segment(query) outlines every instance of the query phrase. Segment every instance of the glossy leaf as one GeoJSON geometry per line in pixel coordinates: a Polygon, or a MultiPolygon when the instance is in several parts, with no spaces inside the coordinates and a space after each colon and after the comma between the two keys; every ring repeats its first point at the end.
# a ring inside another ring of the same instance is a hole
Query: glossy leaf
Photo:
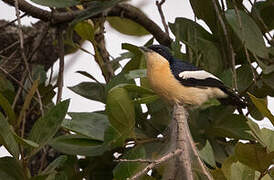
{"type": "MultiPolygon", "coordinates": [[[[144,163],[132,162],[120,162],[113,170],[113,174],[115,179],[126,179],[131,177],[140,170],[144,165],[144,163]]],[[[129,151],[124,155],[120,158],[125,159],[145,159],[145,150],[143,146],[139,146],[141,147],[137,147],[129,151]]]]}
{"type": "Polygon", "coordinates": [[[85,20],[102,12],[108,9],[113,7],[117,4],[123,1],[124,0],[110,0],[108,1],[92,1],[88,3],[88,8],[86,10],[79,14],[79,16],[72,21],[71,24],[72,25],[73,25],[81,21],[85,20]]]}
{"type": "Polygon", "coordinates": [[[90,113],[86,112],[78,113],[74,112],[76,113],[69,113],[70,117],[71,115],[71,120],[67,119],[65,119],[62,123],[62,127],[63,127],[77,133],[78,134],[84,135],[91,138],[95,140],[103,141],[104,139],[104,132],[107,127],[109,123],[107,116],[103,114],[95,113],[90,113]]]}
{"type": "Polygon", "coordinates": [[[23,106],[21,109],[17,122],[17,126],[19,126],[27,109],[29,108],[31,101],[38,87],[39,83],[39,79],[38,79],[34,81],[32,86],[30,90],[25,98],[23,106]]]}
{"type": "Polygon", "coordinates": [[[131,79],[142,78],[147,76],[147,70],[145,69],[137,69],[139,70],[135,70],[129,71],[129,73],[125,75],[127,79],[131,79]]]}
{"type": "Polygon", "coordinates": [[[174,23],[169,23],[169,26],[172,32],[178,40],[183,41],[181,42],[186,41],[192,43],[198,38],[202,38],[208,40],[213,40],[213,38],[211,34],[202,27],[202,26],[195,22],[189,19],[185,18],[176,18],[174,23]]]}
{"type": "MultiPolygon", "coordinates": [[[[135,118],[135,113],[134,106],[127,92],[124,88],[116,87],[112,89],[111,89],[108,94],[106,107],[106,111],[108,115],[109,120],[113,128],[119,135],[121,138],[126,139],[134,136],[135,118]]],[[[122,144],[118,144],[116,145],[120,145],[122,144]]]]}
{"type": "MultiPolygon", "coordinates": [[[[56,133],[60,127],[63,120],[67,112],[69,104],[69,100],[66,100],[61,102],[52,108],[42,117],[37,120],[33,126],[30,132],[29,136],[29,140],[33,141],[39,144],[39,148],[42,148],[56,133]]],[[[37,148],[36,151],[38,150],[37,148]]]]}
{"type": "Polygon", "coordinates": [[[237,80],[238,90],[240,92],[244,91],[250,84],[253,80],[253,77],[252,72],[250,66],[251,65],[246,64],[236,69],[237,76],[237,80]]]}
{"type": "Polygon", "coordinates": [[[49,7],[53,7],[60,8],[70,7],[78,4],[80,2],[77,0],[30,0],[33,2],[37,4],[49,7]]]}
{"type": "Polygon", "coordinates": [[[194,12],[196,17],[205,21],[208,26],[210,27],[211,31],[216,32],[217,30],[216,21],[217,23],[217,18],[215,14],[215,10],[211,0],[202,0],[204,1],[196,0],[190,0],[190,3],[192,8],[194,12]]]}
{"type": "Polygon", "coordinates": [[[84,136],[76,135],[64,135],[56,138],[55,138],[49,142],[50,147],[51,146],[55,149],[63,153],[73,155],[93,156],[97,156],[103,154],[105,150],[104,146],[101,145],[103,144],[99,141],[94,140],[84,136]]]}
{"type": "Polygon", "coordinates": [[[204,147],[199,151],[199,154],[201,158],[202,159],[208,164],[212,167],[215,168],[216,168],[216,164],[214,156],[214,153],[212,148],[209,142],[210,141],[206,141],[206,143],[204,147]]]}
{"type": "Polygon", "coordinates": [[[1,158],[0,159],[0,175],[1,179],[6,180],[27,180],[27,178],[22,167],[20,165],[14,158],[10,157],[3,157],[1,158]]]}
{"type": "Polygon", "coordinates": [[[92,24],[87,21],[82,21],[80,22],[75,25],[74,29],[77,33],[82,39],[87,40],[92,42],[94,39],[94,28],[92,24]]]}
{"type": "Polygon", "coordinates": [[[266,147],[266,143],[265,145],[262,135],[262,133],[257,123],[256,123],[250,119],[249,118],[245,118],[247,119],[247,123],[251,131],[252,132],[246,131],[249,133],[264,147],[266,147]]]}
{"type": "Polygon", "coordinates": [[[100,84],[93,82],[81,82],[81,83],[72,87],[70,87],[68,88],[77,94],[84,97],[88,99],[97,101],[102,102],[104,103],[105,101],[106,96],[105,93],[105,86],[104,84],[100,84]]]}
{"type": "Polygon", "coordinates": [[[250,180],[255,178],[255,171],[249,167],[239,162],[238,162],[231,164],[231,175],[229,179],[232,180],[238,179],[245,180],[250,180]]]}
{"type": "Polygon", "coordinates": [[[254,104],[261,113],[271,121],[272,125],[274,125],[274,117],[267,107],[267,105],[265,101],[265,100],[257,98],[251,94],[249,92],[248,94],[254,104]]]}
{"type": "Polygon", "coordinates": [[[131,79],[132,80],[127,79],[125,73],[123,72],[121,72],[112,79],[111,80],[108,84],[107,83],[106,90],[107,92],[116,86],[122,84],[135,84],[135,81],[131,79]]]}
{"type": "Polygon", "coordinates": [[[235,148],[235,154],[237,158],[241,163],[245,164],[254,169],[259,171],[260,172],[264,172],[272,163],[272,161],[274,157],[274,152],[270,153],[267,153],[265,148],[264,148],[259,144],[249,144],[237,143],[237,144],[235,148]]]}
{"type": "Polygon", "coordinates": [[[235,12],[235,10],[227,10],[225,14],[226,19],[231,27],[234,31],[238,37],[240,39],[241,39],[242,43],[246,45],[247,49],[259,56],[263,58],[267,58],[268,56],[268,51],[266,48],[263,38],[262,33],[257,25],[253,20],[252,18],[248,16],[244,11],[238,10],[238,13],[235,12]]]}
{"type": "Polygon", "coordinates": [[[261,132],[262,140],[266,146],[269,153],[270,152],[274,152],[274,131],[269,129],[264,128],[260,130],[262,131],[261,132]]]}
{"type": "Polygon", "coordinates": [[[248,133],[246,131],[250,130],[248,125],[246,122],[246,118],[242,115],[231,114],[227,114],[226,117],[224,117],[220,119],[214,121],[207,131],[209,134],[213,134],[217,136],[226,137],[237,139],[243,139],[254,140],[252,136],[248,133]]]}
{"type": "MultiPolygon", "coordinates": [[[[111,27],[118,31],[119,32],[123,34],[135,36],[141,36],[148,35],[149,33],[144,27],[137,23],[129,19],[121,17],[107,17],[107,20],[111,27]]],[[[140,11],[140,10],[136,8],[136,10],[140,11]]]]}
{"type": "Polygon", "coordinates": [[[9,152],[11,154],[17,159],[19,158],[19,148],[17,143],[13,135],[12,130],[10,127],[10,126],[5,118],[1,112],[0,115],[0,134],[6,148],[9,152]]]}

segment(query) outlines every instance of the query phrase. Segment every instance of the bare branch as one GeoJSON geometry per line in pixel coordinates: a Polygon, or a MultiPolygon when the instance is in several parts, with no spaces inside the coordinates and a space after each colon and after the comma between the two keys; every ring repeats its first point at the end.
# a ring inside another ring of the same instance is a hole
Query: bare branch
{"type": "Polygon", "coordinates": [[[63,35],[63,31],[61,27],[60,26],[57,30],[58,45],[59,51],[58,50],[59,54],[59,70],[57,84],[58,86],[58,90],[56,103],[58,103],[60,102],[62,97],[63,83],[64,67],[64,44],[63,35]]]}
{"type": "Polygon", "coordinates": [[[169,153],[161,158],[157,160],[154,161],[156,162],[153,162],[148,165],[141,171],[140,171],[132,177],[128,179],[131,180],[135,180],[139,178],[141,176],[145,174],[150,170],[165,162],[174,157],[182,153],[182,150],[181,149],[177,149],[174,151],[169,153]]]}
{"type": "Polygon", "coordinates": [[[166,33],[169,35],[168,27],[166,22],[164,14],[162,8],[162,6],[165,2],[165,0],[161,0],[161,2],[160,2],[157,0],[156,3],[156,5],[158,9],[162,22],[163,25],[166,33]]]}
{"type": "Polygon", "coordinates": [[[175,170],[174,175],[175,173],[175,177],[179,175],[176,174],[182,173],[181,177],[185,177],[185,180],[194,180],[193,176],[191,162],[192,162],[191,157],[191,152],[188,135],[189,131],[187,122],[188,114],[184,107],[179,105],[175,104],[173,110],[173,122],[175,126],[175,128],[173,127],[172,137],[174,137],[176,142],[176,149],[181,149],[183,153],[179,155],[178,160],[178,165],[175,170]]]}

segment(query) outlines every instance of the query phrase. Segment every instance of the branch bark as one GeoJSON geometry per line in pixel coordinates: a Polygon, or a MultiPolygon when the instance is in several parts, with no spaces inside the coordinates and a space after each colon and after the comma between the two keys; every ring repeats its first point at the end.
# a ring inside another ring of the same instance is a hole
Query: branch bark
{"type": "MultiPolygon", "coordinates": [[[[172,39],[163,31],[161,29],[158,25],[146,16],[141,12],[136,10],[137,9],[128,4],[120,4],[110,9],[106,14],[106,16],[115,16],[124,17],[134,21],[142,26],[154,36],[159,43],[168,46],[170,46],[172,39]]],[[[43,10],[32,5],[23,0],[18,0],[18,6],[21,11],[25,12],[33,17],[37,18],[44,21],[50,21],[53,25],[63,23],[69,22],[76,18],[78,16],[83,13],[84,10],[78,10],[70,12],[55,12],[53,13],[49,11],[45,10],[43,10]]],[[[15,0],[2,0],[5,2],[10,5],[14,6],[14,4],[15,0]]],[[[98,15],[94,16],[98,18],[98,15]]]]}

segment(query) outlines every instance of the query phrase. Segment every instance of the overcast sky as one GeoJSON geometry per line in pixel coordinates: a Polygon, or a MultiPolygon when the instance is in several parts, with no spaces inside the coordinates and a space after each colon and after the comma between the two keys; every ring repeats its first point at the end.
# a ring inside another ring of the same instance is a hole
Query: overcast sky
{"type": "MultiPolygon", "coordinates": [[[[78,52],[78,53],[71,55],[65,57],[65,63],[74,63],[65,67],[64,87],[65,86],[62,99],[71,99],[69,111],[78,112],[91,112],[96,110],[100,110],[104,109],[104,105],[102,103],[94,102],[90,100],[82,98],[78,95],[69,90],[67,87],[75,85],[83,81],[89,81],[91,80],[75,72],[79,70],[88,72],[98,79],[99,81],[104,82],[104,80],[99,69],[92,56],[86,53],[78,52]]],[[[121,43],[130,43],[136,45],[142,45],[151,38],[151,35],[146,36],[142,37],[136,37],[128,36],[121,34],[117,32],[107,25],[106,28],[106,45],[108,50],[113,57],[119,56],[123,51],[121,48],[121,43]]],[[[168,22],[174,22],[176,17],[185,17],[191,19],[195,19],[188,0],[167,0],[163,6],[163,11],[165,15],[168,22]]],[[[163,28],[161,20],[154,0],[142,0],[133,0],[132,4],[142,7],[140,8],[154,21],[158,23],[163,28]]],[[[7,5],[0,1],[0,19],[15,20],[15,10],[7,5]]],[[[22,24],[29,25],[38,21],[35,19],[26,17],[22,19],[22,24]]],[[[272,128],[271,123],[267,119],[259,122],[261,127],[265,127],[272,128]]],[[[269,104],[270,109],[274,114],[274,101],[271,97],[269,104]]],[[[85,43],[84,46],[85,49],[92,51],[91,45],[89,43],[85,43]]],[[[5,155],[3,148],[0,148],[0,156],[5,155]]],[[[56,74],[58,70],[58,63],[56,63],[54,67],[56,74]]],[[[201,21],[197,21],[205,27],[207,26],[201,21]]]]}

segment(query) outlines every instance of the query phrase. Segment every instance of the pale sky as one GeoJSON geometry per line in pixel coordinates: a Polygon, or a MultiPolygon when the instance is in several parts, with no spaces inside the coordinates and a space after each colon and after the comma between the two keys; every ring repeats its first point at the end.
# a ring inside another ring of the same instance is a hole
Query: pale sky
{"type": "MultiPolygon", "coordinates": [[[[71,55],[65,57],[65,62],[67,65],[67,62],[72,63],[67,69],[65,68],[64,86],[63,99],[71,99],[69,111],[74,112],[91,112],[96,110],[100,110],[104,109],[104,105],[102,103],[94,102],[90,100],[83,98],[69,90],[67,87],[75,85],[83,81],[89,81],[91,80],[75,72],[79,70],[88,72],[94,76],[98,81],[104,82],[104,80],[99,69],[92,56],[88,54],[78,51],[78,53],[71,55]]],[[[122,43],[130,43],[136,45],[142,45],[151,38],[151,35],[146,36],[142,37],[134,37],[121,34],[113,29],[107,25],[106,28],[106,45],[109,52],[113,57],[116,57],[124,51],[120,48],[122,43]]],[[[191,19],[194,19],[194,17],[189,1],[185,0],[167,0],[163,6],[163,11],[165,15],[168,22],[174,22],[176,17],[183,17],[191,19]]],[[[146,0],[142,1],[138,0],[133,0],[132,4],[139,6],[141,6],[141,8],[153,21],[157,22],[159,26],[163,28],[159,14],[154,0],[146,0]]],[[[15,10],[7,5],[0,1],[0,19],[13,20],[15,19],[15,10]]],[[[271,124],[268,119],[261,121],[255,121],[262,127],[273,128],[271,124]]],[[[28,25],[37,21],[36,19],[26,17],[22,19],[22,24],[28,25]]],[[[269,98],[269,105],[270,109],[274,114],[274,102],[273,98],[269,98]]],[[[93,52],[91,45],[85,42],[84,48],[92,52],[93,52]]],[[[6,155],[4,148],[0,148],[0,157],[6,155]]],[[[55,73],[59,72],[58,71],[58,63],[56,63],[54,67],[55,73]]],[[[206,25],[201,21],[197,21],[205,27],[206,25]]]]}

